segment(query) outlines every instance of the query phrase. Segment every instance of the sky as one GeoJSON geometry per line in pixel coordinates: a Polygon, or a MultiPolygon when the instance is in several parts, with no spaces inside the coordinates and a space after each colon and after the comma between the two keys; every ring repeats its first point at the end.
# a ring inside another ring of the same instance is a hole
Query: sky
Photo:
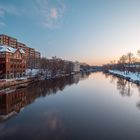
{"type": "Polygon", "coordinates": [[[99,65],[107,63],[111,60],[118,59],[122,55],[128,52],[136,53],[139,48],[140,50],[140,0],[0,0],[0,34],[6,34],[13,37],[17,38],[21,42],[32,48],[35,48],[36,50],[41,52],[41,55],[50,58],[54,55],[63,59],[82,62],[85,62],[91,65],[99,65]]]}

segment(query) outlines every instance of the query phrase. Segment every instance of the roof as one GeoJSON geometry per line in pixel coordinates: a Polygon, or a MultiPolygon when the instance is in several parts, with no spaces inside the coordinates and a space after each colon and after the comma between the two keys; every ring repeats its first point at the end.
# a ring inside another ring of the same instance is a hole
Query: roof
{"type": "Polygon", "coordinates": [[[24,50],[20,48],[20,50],[19,48],[20,53],[25,54],[25,51],[24,50]]]}
{"type": "Polygon", "coordinates": [[[11,47],[6,45],[2,45],[1,47],[0,45],[0,52],[6,52],[15,53],[15,52],[17,49],[11,47]]]}

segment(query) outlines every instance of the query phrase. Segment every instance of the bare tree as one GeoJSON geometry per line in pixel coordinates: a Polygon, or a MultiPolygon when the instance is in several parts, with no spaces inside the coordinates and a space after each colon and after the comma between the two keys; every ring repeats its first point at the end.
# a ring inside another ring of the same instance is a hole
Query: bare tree
{"type": "Polygon", "coordinates": [[[137,61],[137,58],[133,56],[132,58],[132,62],[133,66],[132,71],[135,72],[137,71],[137,63],[136,65],[137,61]]]}
{"type": "Polygon", "coordinates": [[[129,67],[128,72],[128,74],[130,70],[130,66],[132,62],[133,53],[130,52],[127,54],[129,67]]]}
{"type": "Polygon", "coordinates": [[[121,66],[121,70],[123,70],[125,74],[126,69],[127,57],[126,55],[122,55],[119,60],[118,62],[121,66]]]}

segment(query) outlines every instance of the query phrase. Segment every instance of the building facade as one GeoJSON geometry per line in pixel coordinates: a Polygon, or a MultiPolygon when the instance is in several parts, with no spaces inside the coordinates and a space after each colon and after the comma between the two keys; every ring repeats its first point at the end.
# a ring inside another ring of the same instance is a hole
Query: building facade
{"type": "Polygon", "coordinates": [[[12,37],[6,36],[8,35],[1,34],[0,37],[0,45],[7,45],[11,47],[16,48],[17,46],[17,39],[16,39],[12,37]]]}
{"type": "Polygon", "coordinates": [[[2,45],[4,46],[0,46],[0,79],[7,79],[20,77],[25,76],[26,64],[26,55],[23,49],[19,48],[17,49],[10,47],[6,45],[2,45]]]}
{"type": "Polygon", "coordinates": [[[80,72],[80,63],[76,61],[77,62],[73,62],[73,72],[80,72]]]}
{"type": "Polygon", "coordinates": [[[19,42],[17,39],[4,34],[0,34],[0,46],[2,45],[6,45],[12,48],[19,49],[21,49],[25,52],[26,66],[27,69],[38,69],[39,67],[40,54],[39,52],[35,52],[37,51],[33,48],[28,47],[23,43],[19,42]]]}

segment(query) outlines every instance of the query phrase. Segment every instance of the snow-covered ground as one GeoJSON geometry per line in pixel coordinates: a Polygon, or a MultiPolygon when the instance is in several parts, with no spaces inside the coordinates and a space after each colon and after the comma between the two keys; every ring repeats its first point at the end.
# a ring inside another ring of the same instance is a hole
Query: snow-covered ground
{"type": "Polygon", "coordinates": [[[26,69],[26,75],[33,76],[37,75],[39,73],[39,69],[31,69],[33,70],[29,69],[26,69]]]}
{"type": "Polygon", "coordinates": [[[0,83],[13,81],[18,80],[25,80],[29,77],[33,77],[39,73],[39,69],[34,69],[30,70],[32,69],[27,69],[26,72],[26,76],[22,77],[15,78],[7,79],[0,79],[0,83]]]}
{"type": "Polygon", "coordinates": [[[128,78],[130,78],[130,81],[139,81],[140,83],[140,74],[139,76],[137,72],[135,73],[129,72],[127,75],[126,72],[115,70],[109,70],[110,73],[115,74],[128,78]]]}

